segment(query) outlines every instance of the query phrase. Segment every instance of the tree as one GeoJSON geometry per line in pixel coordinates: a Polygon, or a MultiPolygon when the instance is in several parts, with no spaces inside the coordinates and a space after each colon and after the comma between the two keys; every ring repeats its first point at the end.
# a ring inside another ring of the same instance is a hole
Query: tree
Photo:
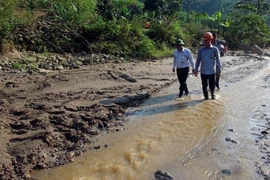
{"type": "Polygon", "coordinates": [[[186,10],[187,16],[187,20],[185,21],[189,22],[189,15],[191,10],[191,6],[196,3],[198,5],[199,4],[203,4],[209,1],[207,0],[184,0],[183,3],[184,7],[186,10]]]}
{"type": "Polygon", "coordinates": [[[145,4],[144,10],[149,12],[155,12],[156,16],[169,15],[171,15],[177,13],[181,10],[182,6],[182,0],[149,0],[145,0],[144,4],[145,4]]]}
{"type": "Polygon", "coordinates": [[[255,13],[259,15],[264,15],[270,13],[270,3],[266,0],[251,0],[249,1],[241,1],[235,4],[235,9],[237,9],[243,12],[251,13],[255,13]]]}
{"type": "Polygon", "coordinates": [[[212,22],[211,27],[211,31],[213,31],[212,27],[213,28],[217,28],[217,31],[220,32],[220,26],[226,27],[226,25],[222,23],[222,18],[221,20],[222,14],[219,10],[218,12],[217,12],[213,15],[212,16],[208,16],[208,19],[212,22]]]}
{"type": "Polygon", "coordinates": [[[98,1],[97,8],[98,14],[102,16],[104,19],[108,20],[112,20],[115,18],[117,19],[123,16],[124,17],[128,19],[132,19],[135,14],[139,14],[141,13],[144,6],[140,1],[136,0],[100,0],[102,1],[98,1]]]}
{"type": "Polygon", "coordinates": [[[0,51],[2,55],[3,53],[3,51],[4,39],[8,37],[11,32],[13,23],[13,13],[15,10],[15,5],[16,5],[14,0],[8,0],[6,1],[0,1],[0,51]]]}
{"type": "Polygon", "coordinates": [[[262,44],[267,43],[264,41],[270,37],[270,30],[266,23],[265,22],[264,18],[256,14],[246,14],[236,18],[230,22],[230,27],[228,30],[227,37],[232,43],[232,44],[236,45],[242,42],[250,44],[262,44]]]}

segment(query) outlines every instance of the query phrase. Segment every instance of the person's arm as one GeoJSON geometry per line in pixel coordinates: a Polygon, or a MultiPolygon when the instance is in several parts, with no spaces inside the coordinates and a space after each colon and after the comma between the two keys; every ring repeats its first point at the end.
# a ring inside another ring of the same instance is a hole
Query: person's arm
{"type": "Polygon", "coordinates": [[[173,61],[173,65],[172,72],[175,72],[176,62],[176,54],[174,50],[173,61]]]}
{"type": "Polygon", "coordinates": [[[215,54],[216,58],[216,73],[219,74],[221,73],[222,65],[221,64],[219,52],[217,48],[216,49],[216,56],[215,54]]]}
{"type": "Polygon", "coordinates": [[[227,44],[227,42],[223,40],[219,40],[220,44],[222,44],[224,47],[224,53],[228,52],[227,51],[228,42],[227,44]]]}
{"type": "Polygon", "coordinates": [[[195,66],[193,58],[193,56],[190,50],[188,50],[188,55],[190,64],[192,68],[192,72],[194,75],[195,71],[195,66]]]}
{"type": "Polygon", "coordinates": [[[193,71],[195,68],[194,59],[193,61],[193,56],[190,50],[188,50],[188,56],[189,58],[188,59],[192,68],[193,71]]]}
{"type": "Polygon", "coordinates": [[[201,61],[201,55],[202,47],[199,51],[198,55],[196,60],[194,73],[197,78],[198,73],[198,69],[201,61]]]}

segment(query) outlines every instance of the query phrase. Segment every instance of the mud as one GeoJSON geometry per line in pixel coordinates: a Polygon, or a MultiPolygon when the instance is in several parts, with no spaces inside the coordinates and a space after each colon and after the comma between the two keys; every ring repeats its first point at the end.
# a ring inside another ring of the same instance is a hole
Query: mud
{"type": "MultiPolygon", "coordinates": [[[[143,62],[134,61],[130,62],[114,62],[98,63],[90,65],[82,65],[75,69],[60,69],[47,72],[22,72],[18,70],[8,69],[4,69],[0,70],[0,110],[1,114],[0,127],[1,140],[0,141],[0,159],[1,157],[0,179],[31,179],[30,172],[35,169],[40,169],[51,168],[73,162],[75,157],[90,149],[97,149],[101,147],[94,145],[100,136],[106,135],[113,131],[121,131],[125,129],[125,115],[127,108],[137,106],[149,98],[152,94],[173,83],[176,81],[176,76],[172,72],[172,58],[166,59],[143,62]]],[[[268,59],[251,54],[246,54],[232,51],[227,54],[231,58],[226,58],[222,62],[224,70],[222,76],[227,82],[234,83],[250,75],[254,72],[259,69],[265,68],[269,61],[268,59]]],[[[263,139],[258,142],[258,151],[264,151],[264,158],[261,159],[260,163],[265,164],[269,164],[269,143],[267,138],[263,139]]],[[[267,179],[270,175],[263,169],[266,165],[256,164],[256,171],[267,179]]],[[[269,117],[265,117],[266,124],[264,130],[260,130],[259,134],[265,137],[269,137],[269,117]]],[[[265,78],[266,84],[266,88],[269,88],[269,76],[265,78]]]]}

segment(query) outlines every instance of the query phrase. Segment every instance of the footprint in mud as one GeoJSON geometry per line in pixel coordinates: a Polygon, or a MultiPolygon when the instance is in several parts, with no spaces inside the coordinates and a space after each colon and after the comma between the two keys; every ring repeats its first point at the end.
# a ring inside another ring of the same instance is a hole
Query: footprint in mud
{"type": "Polygon", "coordinates": [[[270,106],[268,105],[261,105],[255,112],[255,114],[251,117],[255,125],[251,130],[252,132],[251,134],[256,136],[255,142],[258,147],[258,153],[259,151],[261,157],[255,164],[255,168],[257,173],[262,176],[266,179],[270,179],[270,175],[269,171],[270,167],[269,161],[270,163],[270,148],[269,150],[270,144],[270,106]]]}
{"type": "Polygon", "coordinates": [[[8,88],[16,88],[20,87],[18,83],[14,82],[7,82],[6,84],[5,82],[5,87],[8,88]]]}

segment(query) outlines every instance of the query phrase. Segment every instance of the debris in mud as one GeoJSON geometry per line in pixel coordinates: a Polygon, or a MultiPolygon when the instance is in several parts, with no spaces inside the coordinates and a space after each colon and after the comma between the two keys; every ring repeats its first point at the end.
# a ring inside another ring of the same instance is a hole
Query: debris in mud
{"type": "Polygon", "coordinates": [[[231,171],[226,169],[222,170],[221,172],[227,175],[231,175],[231,171]]]}
{"type": "Polygon", "coordinates": [[[167,172],[161,170],[157,170],[155,173],[155,180],[174,180],[174,178],[167,172]]]}

